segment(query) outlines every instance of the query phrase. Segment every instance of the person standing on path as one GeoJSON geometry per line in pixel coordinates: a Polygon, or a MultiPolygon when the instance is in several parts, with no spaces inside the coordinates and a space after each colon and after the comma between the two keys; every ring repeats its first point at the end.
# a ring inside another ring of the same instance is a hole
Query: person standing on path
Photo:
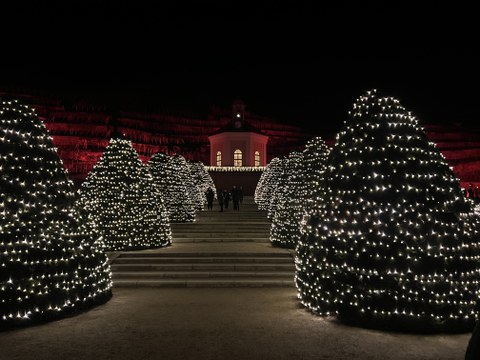
{"type": "Polygon", "coordinates": [[[220,190],[218,190],[217,194],[217,198],[220,208],[220,212],[223,212],[224,202],[224,192],[220,190]]]}
{"type": "Polygon", "coordinates": [[[227,190],[225,190],[223,191],[224,197],[224,205],[226,211],[228,208],[229,203],[231,195],[230,194],[227,190]]]}
{"type": "Polygon", "coordinates": [[[241,185],[238,190],[239,198],[239,203],[242,204],[243,202],[243,189],[241,185]]]}
{"type": "Polygon", "coordinates": [[[236,187],[235,185],[234,185],[231,191],[233,204],[233,210],[239,210],[239,206],[240,198],[239,191],[236,187]]]}
{"type": "Polygon", "coordinates": [[[207,205],[207,209],[209,210],[213,210],[213,207],[214,193],[212,189],[212,188],[209,187],[206,192],[207,205]]]}

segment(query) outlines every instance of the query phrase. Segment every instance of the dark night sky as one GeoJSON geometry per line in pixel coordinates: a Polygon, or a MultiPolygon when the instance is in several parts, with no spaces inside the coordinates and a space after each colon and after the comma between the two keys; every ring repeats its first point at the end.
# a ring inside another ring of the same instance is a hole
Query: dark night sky
{"type": "Polygon", "coordinates": [[[425,123],[444,122],[461,122],[468,125],[478,123],[479,75],[479,61],[474,42],[469,39],[474,33],[473,9],[453,8],[435,1],[423,1],[421,6],[390,6],[370,1],[358,1],[353,5],[342,0],[316,6],[314,1],[287,1],[259,0],[253,3],[221,1],[156,1],[156,7],[138,2],[118,1],[82,1],[29,3],[18,1],[10,12],[1,12],[3,40],[0,74],[0,84],[31,87],[79,97],[93,98],[113,105],[147,107],[156,104],[198,112],[207,112],[210,104],[229,106],[238,95],[246,101],[248,110],[313,129],[337,131],[355,99],[365,90],[375,87],[387,95],[396,97],[425,123]]]}

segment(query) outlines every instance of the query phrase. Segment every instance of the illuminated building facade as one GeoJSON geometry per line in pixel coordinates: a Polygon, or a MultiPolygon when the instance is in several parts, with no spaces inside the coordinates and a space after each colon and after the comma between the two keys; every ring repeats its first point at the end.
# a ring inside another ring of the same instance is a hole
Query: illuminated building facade
{"type": "Polygon", "coordinates": [[[245,117],[245,103],[241,100],[234,100],[232,108],[232,120],[224,127],[218,130],[208,138],[210,143],[210,166],[219,167],[225,166],[234,167],[264,167],[267,163],[267,147],[268,137],[250,124],[245,117]]]}

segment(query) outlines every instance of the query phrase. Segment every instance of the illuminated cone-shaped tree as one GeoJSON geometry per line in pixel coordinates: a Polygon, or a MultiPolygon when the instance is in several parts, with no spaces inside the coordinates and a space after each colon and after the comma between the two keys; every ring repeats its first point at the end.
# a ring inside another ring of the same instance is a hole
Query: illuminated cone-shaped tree
{"type": "Polygon", "coordinates": [[[155,184],[164,196],[165,203],[169,216],[171,222],[190,222],[195,220],[195,210],[190,191],[187,183],[190,177],[187,171],[187,167],[185,159],[180,156],[171,156],[162,153],[158,153],[151,157],[148,165],[153,177],[155,184]]]}
{"type": "Polygon", "coordinates": [[[197,176],[202,174],[200,173],[197,174],[198,168],[194,167],[193,163],[187,161],[186,164],[186,182],[192,203],[195,211],[203,211],[204,207],[205,199],[206,199],[202,191],[201,184],[201,180],[197,176]]]}
{"type": "Polygon", "coordinates": [[[307,142],[305,149],[303,152],[303,164],[301,172],[303,180],[298,180],[300,187],[298,191],[299,195],[296,199],[291,199],[297,204],[301,203],[307,213],[316,206],[319,202],[318,200],[324,197],[322,184],[325,170],[327,165],[327,161],[330,150],[321,137],[315,137],[307,142]]]}
{"type": "MultiPolygon", "coordinates": [[[[296,252],[296,278],[297,286],[300,290],[299,297],[304,304],[315,311],[319,311],[317,303],[330,294],[332,290],[327,285],[324,278],[323,287],[319,287],[314,279],[319,276],[317,267],[315,261],[309,261],[312,244],[315,244],[316,236],[305,236],[305,220],[309,219],[309,226],[317,218],[320,210],[324,205],[324,175],[327,165],[329,150],[322,139],[320,137],[316,137],[307,142],[306,148],[303,153],[303,167],[304,181],[300,182],[299,196],[291,201],[292,209],[301,208],[298,235],[295,235],[296,228],[289,236],[297,239],[296,252]]],[[[327,315],[330,311],[323,300],[322,312],[327,315]]]]}
{"type": "Polygon", "coordinates": [[[476,305],[479,295],[480,250],[477,225],[463,196],[457,179],[434,144],[429,141],[415,118],[394,99],[378,97],[374,90],[356,100],[348,121],[337,137],[337,142],[330,155],[325,177],[325,202],[319,212],[308,219],[306,241],[310,247],[297,258],[297,284],[302,302],[317,313],[337,312],[341,319],[364,326],[426,332],[443,331],[464,331],[472,328],[477,314],[476,305]]]}
{"type": "Polygon", "coordinates": [[[278,179],[282,171],[284,159],[274,158],[267,166],[258,183],[255,192],[255,201],[258,206],[259,210],[269,210],[270,203],[273,196],[278,179]]]}
{"type": "Polygon", "coordinates": [[[104,251],[104,244],[101,232],[96,229],[93,224],[87,221],[88,214],[75,203],[70,216],[69,227],[71,229],[67,234],[67,239],[76,244],[83,255],[78,259],[78,276],[81,286],[78,292],[78,296],[82,301],[87,302],[96,297],[97,293],[102,294],[109,294],[112,284],[110,268],[108,264],[108,259],[104,251]]]}
{"type": "Polygon", "coordinates": [[[194,201],[197,205],[196,209],[202,211],[206,202],[206,192],[210,187],[214,193],[216,199],[216,189],[213,180],[210,175],[206,170],[203,163],[199,162],[188,162],[188,164],[193,182],[196,188],[195,196],[196,198],[194,201]]]}
{"type": "Polygon", "coordinates": [[[111,296],[111,275],[105,253],[99,248],[98,237],[88,229],[74,204],[74,185],[68,178],[66,172],[47,131],[32,109],[15,101],[0,100],[0,204],[0,327],[27,324],[33,321],[56,318],[74,310],[105,301],[111,296]]]}
{"type": "MultiPolygon", "coordinates": [[[[290,175],[289,162],[290,159],[288,155],[287,157],[281,159],[281,166],[275,174],[276,175],[274,179],[275,181],[272,188],[273,188],[270,198],[267,215],[268,220],[272,221],[275,215],[280,202],[281,202],[287,185],[288,179],[289,173],[290,175]]],[[[297,154],[293,155],[297,157],[297,154]]]]}
{"type": "Polygon", "coordinates": [[[302,212],[302,203],[295,199],[300,199],[299,191],[303,180],[302,166],[303,164],[303,154],[298,152],[291,152],[288,157],[282,175],[280,176],[277,188],[274,195],[277,199],[275,211],[272,218],[272,223],[270,233],[270,241],[275,245],[290,248],[294,248],[298,241],[299,231],[299,224],[302,212]]]}
{"type": "Polygon", "coordinates": [[[140,182],[138,185],[138,190],[140,194],[140,199],[136,206],[136,212],[142,212],[143,216],[138,224],[136,229],[141,243],[149,243],[155,238],[160,239],[160,246],[165,246],[171,244],[172,236],[168,210],[166,207],[163,195],[158,187],[156,186],[148,167],[142,164],[140,182]]]}
{"type": "Polygon", "coordinates": [[[190,187],[190,191],[195,210],[198,211],[203,211],[206,198],[202,190],[203,181],[201,169],[200,165],[204,166],[202,163],[192,162],[187,162],[187,164],[190,176],[190,182],[189,180],[190,187]]]}
{"type": "Polygon", "coordinates": [[[104,153],[92,170],[83,184],[80,193],[80,205],[87,210],[89,219],[102,234],[106,250],[128,250],[161,247],[171,244],[171,232],[167,212],[158,190],[155,186],[152,178],[129,141],[117,133],[110,141],[104,153]]]}
{"type": "MultiPolygon", "coordinates": [[[[257,205],[258,207],[261,200],[262,195],[263,197],[263,192],[265,179],[268,175],[268,165],[262,173],[256,186],[254,193],[254,201],[257,205]]],[[[272,161],[277,161],[278,158],[273,158],[270,163],[274,162],[272,161]]]]}
{"type": "Polygon", "coordinates": [[[322,182],[329,150],[325,143],[319,136],[308,141],[304,151],[299,155],[290,156],[287,169],[288,179],[286,185],[278,186],[278,189],[283,188],[281,198],[277,205],[277,209],[271,227],[270,239],[274,245],[290,248],[295,248],[299,242],[301,237],[301,222],[305,214],[311,212],[315,206],[323,196],[320,185],[322,182]]]}

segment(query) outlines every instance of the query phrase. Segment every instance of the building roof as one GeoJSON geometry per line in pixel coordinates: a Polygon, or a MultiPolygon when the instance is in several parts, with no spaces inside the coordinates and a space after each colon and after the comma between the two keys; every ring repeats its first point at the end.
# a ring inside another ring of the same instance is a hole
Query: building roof
{"type": "Polygon", "coordinates": [[[215,135],[226,132],[251,132],[259,134],[266,136],[263,132],[255,127],[247,121],[246,120],[235,120],[235,119],[231,121],[225,126],[220,128],[210,135],[215,135]],[[238,121],[242,124],[239,127],[235,126],[235,123],[238,121]]]}

